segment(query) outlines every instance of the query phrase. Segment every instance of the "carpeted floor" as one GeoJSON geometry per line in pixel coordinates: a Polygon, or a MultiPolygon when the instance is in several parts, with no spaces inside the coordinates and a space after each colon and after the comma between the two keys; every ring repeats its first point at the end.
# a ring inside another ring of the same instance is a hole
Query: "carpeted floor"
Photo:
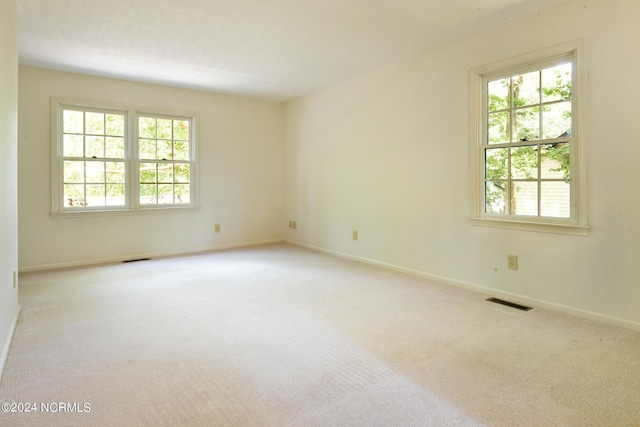
{"type": "Polygon", "coordinates": [[[11,408],[22,412],[0,412],[1,426],[201,426],[640,426],[640,332],[605,325],[538,308],[525,312],[485,301],[485,295],[283,244],[113,265],[29,274],[20,277],[21,314],[0,391],[0,402],[17,403],[11,408]]]}

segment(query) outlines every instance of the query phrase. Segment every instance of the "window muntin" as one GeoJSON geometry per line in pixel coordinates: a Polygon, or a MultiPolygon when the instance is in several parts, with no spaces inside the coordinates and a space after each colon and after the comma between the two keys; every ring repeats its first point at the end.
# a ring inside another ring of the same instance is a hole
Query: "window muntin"
{"type": "Polygon", "coordinates": [[[85,209],[126,206],[126,173],[125,144],[126,113],[110,111],[99,111],[64,107],[62,115],[62,155],[63,209],[85,209]]]}
{"type": "Polygon", "coordinates": [[[573,137],[573,113],[574,59],[572,55],[566,55],[561,57],[539,62],[528,67],[507,71],[499,71],[483,76],[482,97],[485,101],[482,114],[484,130],[480,147],[483,173],[483,212],[488,217],[527,218],[566,220],[571,218],[572,197],[571,184],[571,151],[576,142],[573,137]]]}
{"type": "Polygon", "coordinates": [[[191,200],[191,185],[190,140],[191,128],[189,120],[182,118],[174,118],[147,116],[139,116],[138,121],[138,157],[140,161],[139,166],[139,203],[144,206],[155,205],[180,205],[189,204],[191,200]]]}
{"type": "Polygon", "coordinates": [[[52,215],[88,212],[123,212],[146,209],[195,207],[197,202],[195,188],[195,133],[196,115],[166,115],[95,105],[81,101],[52,99],[52,147],[52,215]]]}
{"type": "Polygon", "coordinates": [[[472,225],[498,228],[588,236],[586,128],[585,124],[586,86],[583,65],[584,40],[576,40],[478,67],[469,71],[469,93],[470,205],[471,209],[469,219],[472,225]],[[519,81],[522,75],[522,89],[516,95],[509,88],[513,76],[519,81]],[[570,67],[570,79],[562,77],[558,82],[556,71],[565,71],[570,67]],[[512,124],[512,117],[521,122],[512,124]]]}

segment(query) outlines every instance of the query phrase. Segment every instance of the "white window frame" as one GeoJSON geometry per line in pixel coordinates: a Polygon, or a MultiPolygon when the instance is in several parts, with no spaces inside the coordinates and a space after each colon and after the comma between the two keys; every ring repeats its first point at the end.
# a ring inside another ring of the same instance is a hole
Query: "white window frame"
{"type": "Polygon", "coordinates": [[[469,73],[469,120],[470,198],[471,212],[469,218],[471,225],[584,236],[588,235],[586,188],[586,167],[585,100],[586,94],[585,73],[583,67],[583,40],[578,40],[472,69],[469,73]],[[570,218],[553,218],[535,217],[505,214],[491,214],[485,212],[485,160],[484,156],[487,133],[486,81],[501,75],[507,76],[520,72],[544,68],[553,64],[555,59],[572,57],[572,132],[570,140],[570,218]]]}
{"type": "Polygon", "coordinates": [[[107,103],[65,98],[51,97],[51,216],[55,218],[73,217],[87,215],[115,215],[172,210],[199,209],[198,164],[198,151],[197,147],[199,118],[198,113],[192,112],[157,110],[145,108],[136,108],[107,103]],[[63,173],[63,131],[62,124],[64,108],[94,112],[111,112],[125,115],[125,205],[121,206],[106,206],[65,208],[64,204],[63,173]],[[140,205],[140,187],[138,149],[138,120],[139,116],[188,120],[190,124],[189,140],[190,188],[190,204],[172,204],[140,205]]]}

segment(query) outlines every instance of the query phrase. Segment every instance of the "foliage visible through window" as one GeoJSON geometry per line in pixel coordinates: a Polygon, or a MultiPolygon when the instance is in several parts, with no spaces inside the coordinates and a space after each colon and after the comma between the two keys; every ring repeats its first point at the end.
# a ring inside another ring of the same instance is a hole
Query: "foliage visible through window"
{"type": "Polygon", "coordinates": [[[486,214],[560,218],[569,218],[571,214],[571,190],[570,185],[571,173],[570,150],[572,138],[572,61],[528,72],[504,75],[485,79],[486,119],[486,132],[482,146],[484,156],[484,209],[486,214]]]}
{"type": "Polygon", "coordinates": [[[54,158],[52,173],[52,212],[111,211],[145,208],[180,207],[193,206],[195,201],[193,176],[195,164],[193,133],[194,117],[140,114],[132,110],[103,108],[52,100],[52,110],[55,114],[56,136],[52,151],[54,158]]]}
{"type": "Polygon", "coordinates": [[[139,168],[140,184],[140,205],[171,204],[190,204],[190,180],[189,145],[190,135],[189,121],[172,119],[149,117],[139,117],[139,139],[138,145],[140,164],[139,168]]]}
{"type": "Polygon", "coordinates": [[[87,207],[123,206],[126,202],[125,194],[126,188],[125,175],[125,114],[81,111],[65,109],[63,113],[63,204],[64,208],[87,207]]]}

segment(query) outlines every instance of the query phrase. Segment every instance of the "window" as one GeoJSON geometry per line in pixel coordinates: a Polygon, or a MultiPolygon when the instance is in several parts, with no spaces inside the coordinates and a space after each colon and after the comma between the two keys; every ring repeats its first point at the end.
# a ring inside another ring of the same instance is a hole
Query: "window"
{"type": "Polygon", "coordinates": [[[120,112],[101,110],[88,111],[64,109],[62,116],[62,156],[63,208],[110,207],[126,206],[125,192],[126,188],[125,133],[126,114],[120,112]]]}
{"type": "Polygon", "coordinates": [[[146,209],[192,207],[197,199],[195,176],[195,115],[178,115],[141,112],[130,109],[114,108],[72,101],[53,99],[52,104],[53,123],[52,172],[52,215],[85,212],[123,212],[146,209]]]}
{"type": "Polygon", "coordinates": [[[578,43],[471,71],[472,120],[473,134],[471,140],[474,164],[474,214],[471,219],[474,224],[583,235],[587,233],[584,191],[584,161],[582,156],[584,136],[579,126],[583,94],[581,88],[578,43]]]}
{"type": "Polygon", "coordinates": [[[140,161],[139,166],[139,204],[144,205],[181,205],[190,203],[190,179],[191,175],[190,154],[190,121],[186,119],[162,118],[151,116],[140,116],[138,120],[138,157],[140,161]]]}

